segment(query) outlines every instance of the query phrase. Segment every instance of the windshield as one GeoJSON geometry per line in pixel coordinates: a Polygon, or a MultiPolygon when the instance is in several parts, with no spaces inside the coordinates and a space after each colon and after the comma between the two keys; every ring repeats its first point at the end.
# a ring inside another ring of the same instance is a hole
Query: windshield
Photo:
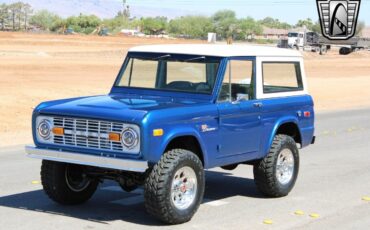
{"type": "Polygon", "coordinates": [[[130,57],[115,86],[120,87],[140,88],[158,90],[185,92],[193,93],[212,94],[217,75],[220,60],[215,58],[214,59],[201,56],[193,56],[179,58],[175,56],[167,55],[160,55],[156,57],[148,57],[144,58],[140,57],[130,57]]]}
{"type": "Polygon", "coordinates": [[[288,37],[298,37],[298,33],[290,33],[289,32],[288,37]]]}

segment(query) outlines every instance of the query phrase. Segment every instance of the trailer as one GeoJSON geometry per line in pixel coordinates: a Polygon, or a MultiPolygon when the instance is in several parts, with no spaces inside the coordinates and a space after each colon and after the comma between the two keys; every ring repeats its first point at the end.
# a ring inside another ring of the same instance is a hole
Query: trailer
{"type": "Polygon", "coordinates": [[[299,32],[293,31],[288,33],[288,38],[279,40],[278,47],[283,48],[288,48],[307,51],[315,52],[320,53],[320,56],[324,54],[334,46],[340,47],[339,52],[340,55],[345,55],[362,50],[366,50],[370,48],[370,38],[366,38],[354,37],[350,39],[346,40],[330,40],[326,38],[320,34],[315,32],[299,32]]]}
{"type": "Polygon", "coordinates": [[[362,50],[366,50],[370,48],[370,38],[362,38],[357,36],[347,40],[340,40],[336,41],[330,40],[321,36],[320,39],[319,43],[321,43],[333,45],[340,47],[339,50],[339,54],[342,55],[347,55],[353,52],[361,51],[362,50]]]}

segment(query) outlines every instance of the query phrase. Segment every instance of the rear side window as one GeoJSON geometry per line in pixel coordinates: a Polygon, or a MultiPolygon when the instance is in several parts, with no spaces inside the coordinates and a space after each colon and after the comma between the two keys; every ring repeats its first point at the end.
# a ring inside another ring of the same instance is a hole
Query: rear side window
{"type": "Polygon", "coordinates": [[[272,93],[285,92],[298,91],[303,90],[303,86],[301,73],[300,68],[300,62],[262,62],[263,74],[263,89],[264,93],[272,93]]]}

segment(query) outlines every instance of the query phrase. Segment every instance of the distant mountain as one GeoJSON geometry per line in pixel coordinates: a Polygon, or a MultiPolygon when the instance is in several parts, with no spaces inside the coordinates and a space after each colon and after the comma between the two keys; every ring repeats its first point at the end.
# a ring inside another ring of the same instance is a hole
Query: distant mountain
{"type": "MultiPolygon", "coordinates": [[[[29,3],[35,10],[39,10],[44,9],[54,12],[63,17],[66,17],[74,15],[79,15],[80,13],[87,14],[93,14],[102,18],[110,18],[115,16],[118,11],[122,10],[122,5],[120,1],[106,0],[41,0],[23,0],[23,2],[29,3]]],[[[191,14],[194,12],[189,12],[176,9],[161,8],[139,7],[131,6],[131,16],[136,17],[146,17],[165,16],[171,18],[191,14]]],[[[0,3],[7,3],[7,4],[20,1],[21,0],[0,0],[0,3]]]]}

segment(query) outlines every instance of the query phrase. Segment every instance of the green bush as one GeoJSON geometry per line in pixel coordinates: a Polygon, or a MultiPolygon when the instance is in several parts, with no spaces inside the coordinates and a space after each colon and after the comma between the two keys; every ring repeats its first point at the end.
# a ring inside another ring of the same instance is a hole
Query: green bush
{"type": "Polygon", "coordinates": [[[201,16],[187,16],[175,19],[174,19],[169,22],[168,28],[168,32],[176,36],[188,36],[192,38],[198,38],[202,39],[207,38],[208,34],[208,32],[213,32],[214,28],[212,22],[209,17],[201,16]]]}
{"type": "Polygon", "coordinates": [[[69,28],[73,28],[74,31],[78,33],[90,34],[91,33],[99,26],[101,25],[102,21],[97,16],[93,15],[84,15],[82,14],[78,16],[73,16],[66,19],[66,26],[69,28]]]}
{"type": "Polygon", "coordinates": [[[65,22],[62,18],[57,15],[46,10],[43,10],[39,11],[31,17],[30,22],[31,24],[39,27],[43,29],[44,30],[52,31],[56,31],[60,28],[65,24],[65,22]]]}

